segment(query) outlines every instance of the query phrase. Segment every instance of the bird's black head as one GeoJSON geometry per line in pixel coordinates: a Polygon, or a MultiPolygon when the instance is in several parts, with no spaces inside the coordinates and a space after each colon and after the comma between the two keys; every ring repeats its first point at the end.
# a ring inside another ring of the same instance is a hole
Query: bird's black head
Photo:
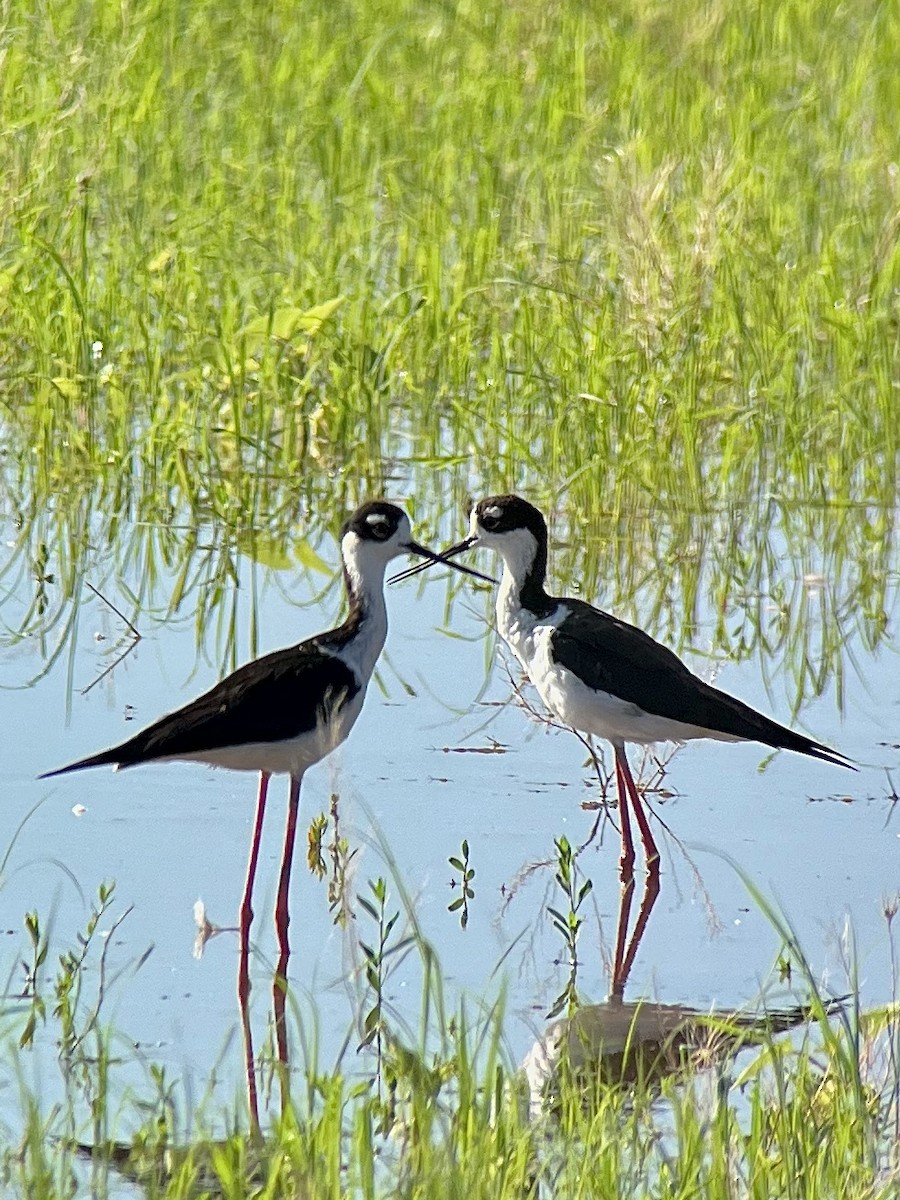
{"type": "Polygon", "coordinates": [[[522,529],[531,533],[539,545],[545,545],[547,540],[547,525],[542,513],[533,505],[521,497],[511,494],[485,498],[476,505],[472,515],[471,532],[482,531],[486,533],[500,535],[522,529]]]}
{"type": "Polygon", "coordinates": [[[346,521],[341,531],[341,540],[348,533],[354,533],[363,541],[386,543],[402,528],[408,536],[409,532],[409,521],[403,510],[396,505],[383,500],[375,500],[361,505],[346,521]]]}
{"type": "Polygon", "coordinates": [[[470,514],[469,536],[462,545],[467,547],[479,545],[497,551],[504,560],[505,570],[511,578],[521,603],[537,614],[549,612],[554,602],[544,589],[547,566],[548,538],[547,524],[541,512],[533,505],[519,496],[507,494],[485,498],[478,503],[470,514]]]}

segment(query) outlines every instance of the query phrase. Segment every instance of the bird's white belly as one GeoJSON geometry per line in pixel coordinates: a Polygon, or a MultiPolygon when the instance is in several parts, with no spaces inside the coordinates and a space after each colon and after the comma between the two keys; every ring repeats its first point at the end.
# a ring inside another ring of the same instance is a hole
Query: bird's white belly
{"type": "Polygon", "coordinates": [[[360,688],[337,712],[330,720],[321,722],[317,727],[287,741],[247,743],[188,754],[158,758],[153,761],[193,761],[227,769],[292,775],[298,778],[308,768],[318,762],[346,739],[361,711],[365,695],[365,688],[360,688]]]}

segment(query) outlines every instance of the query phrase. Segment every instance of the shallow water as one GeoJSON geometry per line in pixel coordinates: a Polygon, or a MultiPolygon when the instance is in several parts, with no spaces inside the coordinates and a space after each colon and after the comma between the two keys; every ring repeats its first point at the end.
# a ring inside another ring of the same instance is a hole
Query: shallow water
{"type": "MultiPolygon", "coordinates": [[[[8,995],[22,988],[23,914],[34,909],[52,924],[50,972],[58,954],[72,947],[100,880],[116,879],[116,905],[101,929],[130,906],[108,952],[109,991],[103,1013],[140,1053],[118,1076],[121,1086],[139,1081],[146,1061],[160,1062],[187,1084],[187,1108],[211,1094],[215,1106],[229,1107],[243,1082],[235,985],[238,940],[232,931],[214,937],[196,959],[193,907],[199,896],[215,925],[234,925],[243,882],[256,789],[255,777],[185,765],[152,766],[119,774],[102,770],[41,782],[36,775],[114,742],[195,695],[218,678],[212,639],[199,656],[192,622],[139,621],[143,637],[135,649],[86,696],[80,693],[127,643],[123,624],[96,597],[85,595],[71,656],[63,653],[34,685],[0,690],[5,801],[0,816],[0,847],[9,846],[23,817],[37,804],[12,847],[2,887],[8,995]]],[[[302,813],[305,824],[338,794],[342,832],[354,850],[347,895],[368,894],[368,881],[385,875],[395,911],[401,881],[422,931],[438,950],[450,1009],[464,993],[471,1011],[504,994],[509,1053],[518,1061],[539,1032],[568,975],[564,947],[546,914],[547,902],[563,906],[549,861],[560,834],[579,846],[597,815],[580,807],[597,794],[583,746],[566,731],[549,730],[510,701],[510,678],[489,629],[489,596],[466,585],[448,609],[447,583],[435,576],[389,589],[390,628],[386,656],[351,739],[303,780],[302,813]],[[468,838],[475,879],[467,929],[447,909],[457,895],[448,861],[468,838]]],[[[886,1002],[892,988],[884,905],[900,886],[900,830],[886,770],[898,766],[896,660],[889,644],[870,651],[857,632],[844,647],[843,712],[832,685],[804,708],[797,724],[860,763],[858,774],[786,753],[771,760],[761,747],[695,742],[673,756],[662,786],[672,795],[653,805],[672,833],[657,832],[663,855],[662,889],[634,962],[626,997],[730,1009],[779,989],[779,935],[748,894],[739,870],[785,911],[819,980],[837,994],[857,981],[864,1007],[886,1002]]],[[[349,1038],[351,1071],[363,1002],[358,939],[372,939],[371,922],[359,908],[345,929],[329,914],[326,885],[304,868],[304,838],[298,840],[291,900],[293,953],[290,974],[300,1025],[315,1032],[321,1064],[330,1067],[349,1038]]],[[[579,946],[578,993],[593,1002],[607,995],[620,895],[617,832],[608,822],[577,862],[593,883],[579,946]]],[[[261,652],[314,633],[334,622],[340,606],[334,587],[317,597],[324,576],[255,571],[261,652]]],[[[256,896],[253,1020],[261,1044],[270,1006],[274,935],[271,920],[287,783],[273,780],[256,896]]],[[[791,672],[757,655],[751,662],[721,665],[716,684],[790,724],[791,672]]],[[[385,993],[396,1021],[418,1030],[421,964],[413,952],[392,962],[385,993]]],[[[5,682],[14,686],[40,674],[48,648],[27,640],[4,651],[5,682]]],[[[60,1091],[51,1026],[28,1061],[37,1088],[48,1101],[60,1091]]],[[[701,600],[695,614],[698,646],[711,641],[715,616],[701,600]]],[[[708,671],[708,658],[687,655],[696,671],[708,671]]],[[[334,564],[337,549],[326,541],[319,552],[334,564]]]]}

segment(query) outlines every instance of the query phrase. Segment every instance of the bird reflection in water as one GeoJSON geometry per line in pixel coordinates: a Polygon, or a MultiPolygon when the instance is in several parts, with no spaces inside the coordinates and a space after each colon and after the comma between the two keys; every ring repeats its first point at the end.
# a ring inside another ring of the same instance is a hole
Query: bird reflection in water
{"type": "Polygon", "coordinates": [[[624,991],[660,889],[658,872],[647,873],[639,910],[629,938],[628,928],[635,890],[634,879],[622,886],[609,997],[604,1003],[583,1006],[570,1017],[552,1022],[531,1047],[521,1064],[528,1091],[528,1115],[533,1121],[552,1112],[560,1074],[563,1070],[576,1080],[587,1104],[597,1085],[659,1088],[665,1078],[718,1064],[745,1048],[764,1045],[775,1035],[791,1030],[823,1013],[830,1015],[841,1010],[847,997],[807,1004],[716,1012],[683,1005],[647,1001],[625,1002],[624,991]]]}

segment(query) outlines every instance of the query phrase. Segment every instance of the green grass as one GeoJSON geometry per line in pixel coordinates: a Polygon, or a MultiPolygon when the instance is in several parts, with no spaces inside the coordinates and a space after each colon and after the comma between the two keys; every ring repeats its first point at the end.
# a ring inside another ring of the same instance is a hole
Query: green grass
{"type": "MultiPolygon", "coordinates": [[[[6,521],[0,590],[6,637],[32,636],[47,669],[76,642],[82,581],[88,576],[143,619],[180,617],[212,632],[224,666],[234,661],[240,623],[256,647],[256,605],[239,609],[234,581],[242,561],[316,570],[315,549],[355,502],[374,493],[409,494],[424,535],[457,536],[465,495],[524,489],[554,517],[557,580],[630,612],[639,597],[646,624],[675,643],[693,640],[702,598],[721,614],[713,649],[790,668],[797,701],[841,680],[850,635],[872,648],[884,638],[894,599],[900,361],[897,115],[900,110],[900,9],[874,0],[691,1],[461,0],[237,4],[204,0],[6,0],[0,4],[0,506],[6,521]],[[801,579],[809,572],[827,581],[810,596],[801,579]]],[[[555,1129],[535,1134],[506,1090],[510,1071],[486,1030],[461,1029],[437,1061],[403,1058],[400,1120],[385,1137],[383,1099],[340,1075],[308,1080],[308,1092],[260,1148],[237,1133],[214,1146],[204,1131],[147,1190],[160,1196],[247,1195],[536,1195],[643,1197],[888,1197],[897,1182],[880,1173],[892,1132],[890,1102],[860,1084],[857,1032],[850,1026],[793,1054],[763,1051],[768,1068],[721,1092],[710,1115],[687,1089],[668,1092],[674,1131],[660,1137],[649,1098],[612,1090],[594,1099],[563,1087],[555,1129]]],[[[5,1195],[71,1195],[70,1128],[23,1090],[23,1127],[1,1156],[5,1195]]],[[[143,1140],[155,1170],[167,1092],[153,1079],[143,1140]]]]}
{"type": "Polygon", "coordinates": [[[560,556],[560,572],[595,593],[611,559],[620,567],[611,598],[625,604],[648,579],[660,614],[676,599],[673,636],[690,640],[701,559],[741,627],[717,630],[717,645],[739,655],[766,640],[752,595],[785,587],[769,540],[784,536],[795,570],[822,569],[835,586],[823,672],[837,671],[842,611],[874,642],[886,624],[898,453],[898,177],[895,159],[900,17],[892,4],[761,0],[752,6],[626,0],[592,10],[579,3],[360,3],[240,5],[71,1],[8,3],[0,11],[0,362],[5,510],[19,521],[23,571],[45,551],[57,585],[43,622],[66,610],[91,546],[140,571],[145,605],[164,566],[221,602],[239,554],[285,549],[300,505],[313,542],[363,495],[414,491],[418,516],[449,531],[465,494],[525,488],[579,539],[579,557],[560,556]]]}

